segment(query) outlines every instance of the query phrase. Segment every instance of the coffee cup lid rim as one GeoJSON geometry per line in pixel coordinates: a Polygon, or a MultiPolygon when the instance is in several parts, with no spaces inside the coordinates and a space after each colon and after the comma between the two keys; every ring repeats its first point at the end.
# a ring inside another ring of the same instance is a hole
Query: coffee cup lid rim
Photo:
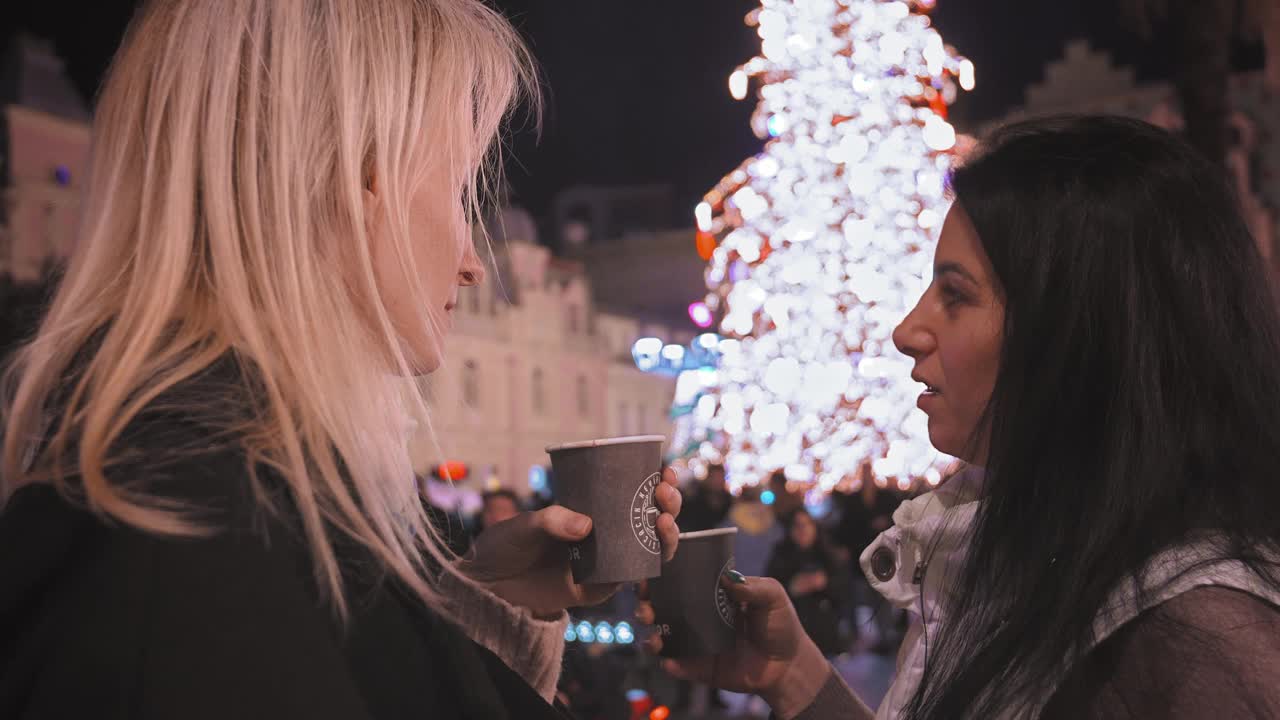
{"type": "Polygon", "coordinates": [[[552,445],[546,447],[545,452],[550,453],[563,450],[588,448],[640,442],[666,442],[666,437],[662,435],[638,435],[612,438],[608,438],[571,442],[552,445]]]}
{"type": "Polygon", "coordinates": [[[678,535],[680,540],[688,540],[734,534],[738,534],[738,528],[733,527],[727,528],[717,528],[705,530],[685,532],[678,535]]]}

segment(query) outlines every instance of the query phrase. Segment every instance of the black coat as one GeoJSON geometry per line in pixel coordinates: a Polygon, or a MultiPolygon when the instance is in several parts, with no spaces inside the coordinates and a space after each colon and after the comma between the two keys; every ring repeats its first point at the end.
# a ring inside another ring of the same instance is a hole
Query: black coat
{"type": "MultiPolygon", "coordinates": [[[[58,718],[103,720],[300,718],[345,720],[565,718],[492,653],[478,646],[376,570],[375,564],[355,549],[340,548],[350,605],[350,620],[344,629],[318,595],[308,554],[294,526],[261,512],[250,497],[248,476],[240,453],[219,449],[156,469],[155,478],[163,493],[213,508],[215,525],[231,529],[202,540],[163,538],[104,521],[66,501],[48,486],[29,486],[15,493],[0,517],[0,719],[58,718]]],[[[141,433],[158,455],[178,434],[181,445],[202,438],[180,423],[156,424],[141,433]]]]}
{"type": "Polygon", "coordinates": [[[765,572],[785,587],[806,633],[825,654],[832,655],[843,651],[839,625],[846,599],[847,575],[835,557],[820,544],[804,551],[788,540],[784,540],[775,547],[765,572]],[[789,584],[797,575],[820,570],[827,575],[826,589],[803,595],[792,595],[789,584]]]}

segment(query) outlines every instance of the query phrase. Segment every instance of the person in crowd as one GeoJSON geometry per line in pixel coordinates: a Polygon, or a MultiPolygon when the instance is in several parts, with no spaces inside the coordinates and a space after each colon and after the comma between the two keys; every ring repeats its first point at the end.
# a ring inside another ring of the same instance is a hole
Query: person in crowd
{"type": "MultiPolygon", "coordinates": [[[[305,718],[561,718],[552,700],[564,650],[565,608],[600,602],[618,587],[573,585],[564,546],[591,533],[592,519],[555,506],[490,527],[463,561],[444,548],[421,501],[407,441],[415,418],[427,416],[419,377],[444,366],[451,313],[461,289],[485,277],[470,228],[496,169],[492,153],[513,103],[533,96],[531,59],[506,19],[476,0],[147,0],[133,20],[98,99],[92,132],[92,162],[75,254],[34,339],[20,349],[5,382],[0,533],[0,718],[305,718]]],[[[656,491],[660,548],[668,559],[677,547],[680,495],[669,469],[656,491]]]]}
{"type": "Polygon", "coordinates": [[[521,505],[520,498],[512,491],[506,487],[481,493],[482,507],[476,527],[477,534],[502,522],[518,516],[521,512],[521,505]]]}
{"type": "Polygon", "coordinates": [[[788,484],[785,474],[781,469],[772,473],[769,478],[766,490],[772,493],[773,498],[771,506],[776,518],[784,525],[788,524],[793,513],[804,508],[804,497],[802,493],[788,489],[788,484]]]}
{"type": "Polygon", "coordinates": [[[794,511],[786,528],[786,537],[776,545],[768,562],[765,575],[778,581],[785,590],[795,608],[804,631],[826,656],[838,655],[846,649],[841,637],[839,625],[846,601],[847,582],[844,570],[837,556],[829,547],[817,523],[804,508],[794,511]]]}
{"type": "Polygon", "coordinates": [[[681,516],[681,527],[686,531],[699,531],[720,527],[728,515],[733,499],[727,488],[724,465],[714,464],[708,467],[706,477],[697,484],[695,489],[688,494],[684,501],[681,516]]]}
{"type": "Polygon", "coordinates": [[[893,524],[893,514],[902,500],[890,487],[881,487],[869,478],[865,478],[858,490],[851,493],[834,493],[834,498],[840,510],[840,516],[834,531],[839,542],[850,550],[855,558],[883,532],[893,524]]]}
{"type": "Polygon", "coordinates": [[[834,493],[833,499],[840,511],[838,520],[833,530],[833,537],[838,545],[845,549],[848,561],[851,601],[846,608],[851,617],[852,625],[867,642],[864,646],[879,654],[889,654],[896,648],[899,620],[903,613],[875,591],[860,570],[859,559],[866,547],[893,524],[893,514],[902,499],[891,487],[881,487],[871,478],[868,466],[861,479],[862,485],[852,493],[834,493]]]}
{"type": "MultiPolygon", "coordinates": [[[[1029,120],[1000,129],[950,177],[955,201],[939,235],[930,287],[892,335],[896,346],[913,360],[932,444],[974,466],[900,508],[897,522],[862,553],[863,569],[877,590],[921,619],[903,644],[893,684],[875,716],[911,720],[1119,718],[1280,718],[1280,497],[1280,324],[1275,293],[1225,172],[1172,134],[1136,120],[1103,116],[1071,116],[1029,120]]],[[[744,638],[735,654],[666,664],[673,673],[764,695],[778,717],[832,720],[873,717],[830,669],[775,579],[734,577],[723,584],[745,607],[744,638]]]]}
{"type": "Polygon", "coordinates": [[[761,501],[762,490],[757,486],[747,486],[742,488],[723,525],[727,527],[736,527],[738,531],[735,537],[735,565],[740,572],[756,575],[764,575],[768,561],[774,547],[784,536],[783,526],[777,520],[772,509],[761,501]]]}

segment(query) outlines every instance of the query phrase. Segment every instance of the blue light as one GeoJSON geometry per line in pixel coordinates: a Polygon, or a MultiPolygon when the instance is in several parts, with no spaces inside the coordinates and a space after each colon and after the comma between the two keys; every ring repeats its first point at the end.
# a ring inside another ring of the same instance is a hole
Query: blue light
{"type": "Polygon", "coordinates": [[[767,128],[768,132],[771,137],[776,137],[785,132],[786,126],[786,120],[780,115],[772,115],[767,122],[767,128]]]}
{"type": "Polygon", "coordinates": [[[595,627],[595,638],[598,643],[605,644],[611,644],[614,640],[614,632],[612,626],[606,622],[600,622],[595,627]]]}
{"type": "Polygon", "coordinates": [[[629,623],[622,621],[617,624],[614,628],[614,638],[617,643],[622,644],[630,644],[634,642],[635,638],[634,632],[629,623]]]}
{"type": "Polygon", "coordinates": [[[577,624],[576,633],[580,642],[587,644],[595,642],[595,635],[591,624],[585,620],[577,624]]]}
{"type": "Polygon", "coordinates": [[[832,502],[830,496],[816,489],[806,494],[805,499],[805,505],[810,515],[816,519],[821,519],[829,515],[832,509],[832,502]]]}
{"type": "Polygon", "coordinates": [[[661,339],[653,337],[647,337],[637,340],[634,344],[632,350],[633,359],[638,369],[648,372],[657,368],[661,361],[661,354],[664,344],[661,339]]]}
{"type": "Polygon", "coordinates": [[[645,690],[639,689],[631,689],[626,691],[625,696],[628,703],[635,703],[640,702],[649,698],[649,694],[645,690]]]}
{"type": "Polygon", "coordinates": [[[528,483],[531,490],[535,492],[544,492],[547,488],[547,475],[545,467],[539,465],[535,465],[529,469],[528,483]]]}
{"type": "Polygon", "coordinates": [[[761,494],[760,498],[762,503],[766,505],[772,505],[775,500],[775,495],[773,491],[769,490],[764,490],[761,494]]]}
{"type": "Polygon", "coordinates": [[[567,625],[564,635],[565,642],[574,642],[578,640],[577,635],[573,625],[567,625]]]}

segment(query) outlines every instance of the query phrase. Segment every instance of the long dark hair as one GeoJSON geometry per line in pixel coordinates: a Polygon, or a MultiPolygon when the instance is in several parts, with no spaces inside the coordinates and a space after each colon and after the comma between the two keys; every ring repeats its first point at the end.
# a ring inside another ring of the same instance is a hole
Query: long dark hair
{"type": "MultiPolygon", "coordinates": [[[[971,218],[1000,283],[1005,305],[1001,366],[986,416],[990,437],[983,502],[972,527],[967,559],[957,575],[943,627],[931,640],[924,678],[905,716],[914,719],[985,718],[1042,698],[1093,642],[1092,623],[1107,596],[1155,554],[1205,532],[1219,539],[1218,558],[1237,558],[1279,589],[1277,567],[1265,559],[1280,546],[1280,322],[1261,256],[1242,218],[1232,185],[1222,171],[1172,135],[1147,123],[1115,117],[1061,117],[1014,124],[994,133],[978,155],[953,173],[954,198],[971,218]]],[[[1140,599],[1161,588],[1139,587],[1140,599]]]]}

